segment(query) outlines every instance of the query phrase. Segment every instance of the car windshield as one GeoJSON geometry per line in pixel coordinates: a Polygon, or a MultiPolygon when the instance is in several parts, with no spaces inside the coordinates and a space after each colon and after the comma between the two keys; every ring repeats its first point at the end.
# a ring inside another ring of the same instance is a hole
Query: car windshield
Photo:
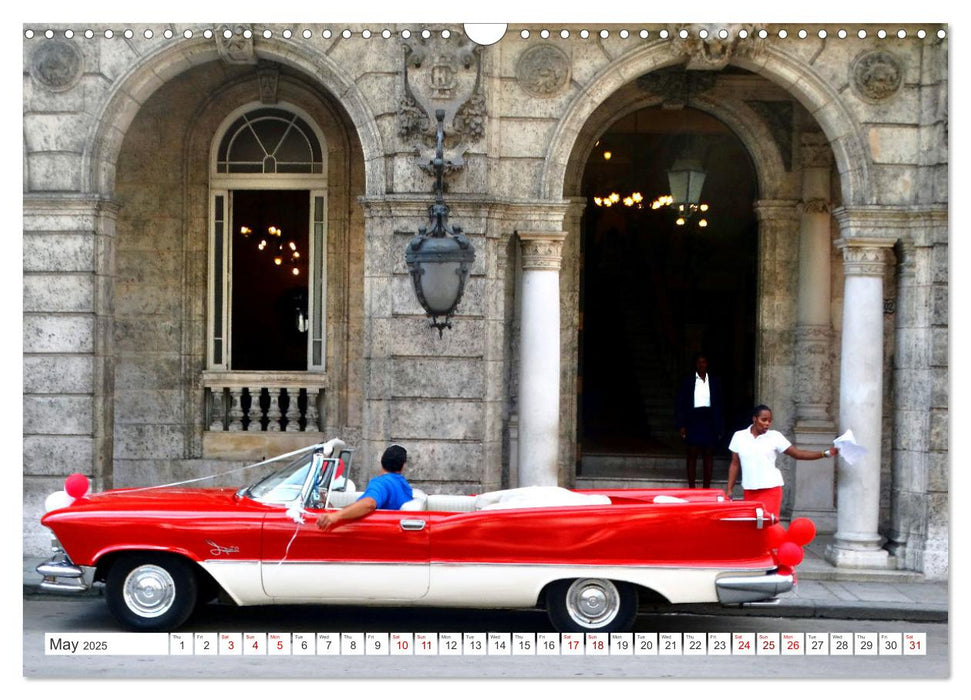
{"type": "Polygon", "coordinates": [[[266,503],[288,503],[299,497],[306,482],[309,470],[314,466],[313,453],[308,451],[277,471],[268,475],[242,491],[241,494],[266,503]]]}

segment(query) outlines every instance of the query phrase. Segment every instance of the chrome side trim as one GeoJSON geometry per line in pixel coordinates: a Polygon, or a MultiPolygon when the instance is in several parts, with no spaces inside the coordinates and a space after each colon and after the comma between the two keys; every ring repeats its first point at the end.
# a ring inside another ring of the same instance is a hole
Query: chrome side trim
{"type": "MultiPolygon", "coordinates": [[[[261,564],[265,567],[310,565],[317,566],[325,566],[329,565],[338,566],[370,566],[421,567],[429,567],[429,562],[374,561],[355,561],[346,560],[328,561],[306,560],[267,560],[260,562],[246,562],[261,564]]],[[[233,560],[205,560],[209,563],[234,564],[240,562],[233,560]]]]}
{"type": "MultiPolygon", "coordinates": [[[[716,571],[731,575],[733,571],[743,576],[754,569],[730,568],[723,566],[694,566],[683,563],[674,563],[670,564],[654,563],[633,564],[629,563],[586,564],[566,562],[553,562],[549,563],[537,562],[506,562],[472,561],[465,562],[437,561],[433,560],[429,563],[434,567],[453,567],[488,566],[518,568],[556,568],[569,567],[575,569],[584,569],[597,570],[607,568],[619,568],[635,570],[681,570],[688,569],[692,571],[716,571]]],[[[762,572],[766,568],[760,568],[756,570],[762,572]]]]}
{"type": "MultiPolygon", "coordinates": [[[[755,510],[755,517],[728,517],[720,518],[721,521],[755,522],[757,529],[762,529],[766,519],[764,509],[757,507],[755,510]]],[[[769,521],[771,522],[775,519],[770,515],[769,521]]]]}
{"type": "Polygon", "coordinates": [[[716,579],[715,584],[719,602],[724,605],[730,605],[757,602],[770,600],[779,594],[790,591],[794,583],[794,578],[791,574],[787,575],[781,575],[777,573],[768,573],[760,576],[727,576],[716,579]]]}

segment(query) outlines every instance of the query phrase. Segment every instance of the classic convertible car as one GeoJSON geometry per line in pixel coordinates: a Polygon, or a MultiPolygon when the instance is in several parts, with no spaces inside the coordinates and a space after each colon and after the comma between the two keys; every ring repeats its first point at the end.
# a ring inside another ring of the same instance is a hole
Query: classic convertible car
{"type": "Polygon", "coordinates": [[[728,605],[770,600],[793,586],[794,544],[782,541],[785,532],[758,502],[727,500],[722,490],[570,490],[553,487],[529,487],[469,496],[415,494],[416,498],[397,511],[380,511],[322,532],[314,523],[322,510],[348,504],[360,496],[349,477],[352,454],[338,439],[305,451],[284,467],[240,490],[173,487],[115,490],[81,496],[46,513],[41,522],[54,532],[54,556],[37,568],[46,590],[84,590],[96,581],[104,583],[107,606],[125,628],[142,631],[168,631],[183,625],[198,604],[219,598],[241,605],[290,604],[337,604],[447,606],[483,608],[545,608],[558,631],[625,631],[632,627],[640,600],[673,604],[718,602],[728,605]]]}

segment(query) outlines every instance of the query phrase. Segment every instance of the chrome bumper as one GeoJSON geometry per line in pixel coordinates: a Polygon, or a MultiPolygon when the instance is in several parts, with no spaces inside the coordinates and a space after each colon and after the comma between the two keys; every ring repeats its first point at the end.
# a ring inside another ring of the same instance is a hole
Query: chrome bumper
{"type": "Polygon", "coordinates": [[[726,576],[716,580],[716,589],[719,602],[724,605],[772,601],[777,595],[790,591],[794,584],[794,578],[791,574],[783,575],[776,573],[768,573],[764,575],[750,576],[726,576]]]}
{"type": "Polygon", "coordinates": [[[40,589],[45,591],[79,593],[87,591],[90,587],[85,575],[85,569],[73,563],[56,539],[52,539],[52,548],[53,554],[50,560],[38,565],[35,569],[43,578],[39,585],[40,589]]]}

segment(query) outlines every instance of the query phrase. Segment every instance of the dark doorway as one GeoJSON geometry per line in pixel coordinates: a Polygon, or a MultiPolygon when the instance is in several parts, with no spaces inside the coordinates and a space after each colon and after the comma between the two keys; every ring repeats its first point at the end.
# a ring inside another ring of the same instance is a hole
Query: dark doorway
{"type": "MultiPolygon", "coordinates": [[[[680,381],[691,372],[694,353],[703,351],[710,361],[710,371],[722,379],[725,392],[726,438],[744,422],[753,404],[757,281],[757,223],[752,208],[758,191],[754,170],[742,143],[719,121],[697,110],[643,109],[616,122],[601,137],[584,170],[583,193],[588,199],[582,226],[582,254],[579,425],[579,474],[596,475],[598,464],[610,463],[598,457],[622,455],[635,458],[637,475],[651,477],[658,468],[681,474],[684,449],[674,423],[674,400],[680,381]],[[702,156],[706,176],[701,199],[711,207],[703,215],[699,212],[679,227],[676,214],[667,207],[652,209],[651,202],[670,191],[666,171],[689,147],[702,156]],[[620,197],[609,207],[594,201],[615,193],[620,197]],[[623,203],[624,198],[637,191],[643,201],[623,203]],[[697,226],[703,216],[708,226],[697,226]]],[[[624,470],[630,474],[631,458],[624,470]]]]}
{"type": "Polygon", "coordinates": [[[307,369],[307,304],[309,248],[309,195],[308,191],[270,190],[237,190],[232,193],[232,370],[282,370],[303,371],[307,369]]]}

